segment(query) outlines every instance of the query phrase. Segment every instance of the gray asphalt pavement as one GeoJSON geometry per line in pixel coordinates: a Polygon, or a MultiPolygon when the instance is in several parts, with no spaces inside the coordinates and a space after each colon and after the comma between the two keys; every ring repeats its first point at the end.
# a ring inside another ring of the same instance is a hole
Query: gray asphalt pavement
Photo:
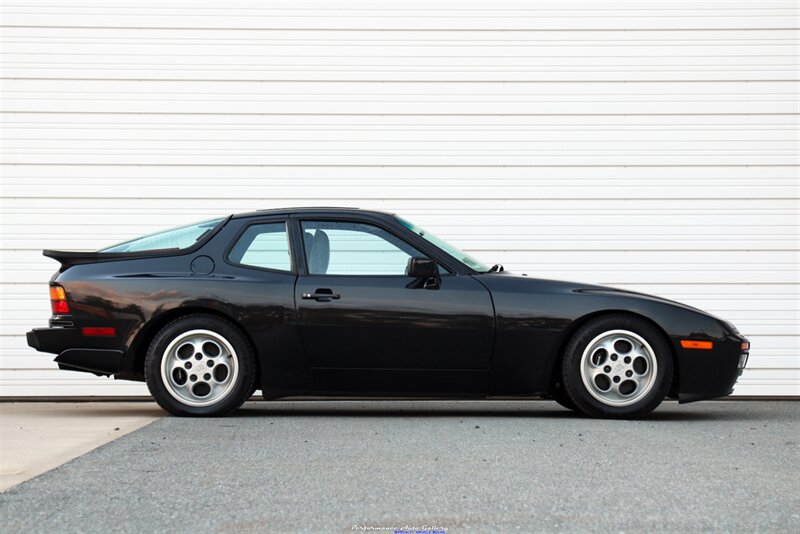
{"type": "Polygon", "coordinates": [[[590,421],[545,401],[296,401],[247,404],[236,416],[219,419],[183,419],[166,417],[0,495],[0,527],[4,533],[43,532],[132,532],[236,533],[298,531],[331,532],[388,532],[380,528],[439,527],[451,532],[612,531],[800,531],[800,401],[723,401],[682,405],[667,401],[649,419],[640,421],[590,421]]]}

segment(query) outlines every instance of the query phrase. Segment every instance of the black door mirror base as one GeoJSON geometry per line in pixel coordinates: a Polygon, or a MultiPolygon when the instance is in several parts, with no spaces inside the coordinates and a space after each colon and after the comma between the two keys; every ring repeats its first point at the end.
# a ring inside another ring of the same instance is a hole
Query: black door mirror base
{"type": "Polygon", "coordinates": [[[439,267],[436,261],[426,257],[409,257],[406,271],[407,275],[415,279],[408,287],[413,288],[438,289],[440,285],[439,267]]]}

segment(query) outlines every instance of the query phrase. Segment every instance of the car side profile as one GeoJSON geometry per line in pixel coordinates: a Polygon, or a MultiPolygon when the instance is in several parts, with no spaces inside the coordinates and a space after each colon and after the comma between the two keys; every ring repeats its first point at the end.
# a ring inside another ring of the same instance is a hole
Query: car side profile
{"type": "Polygon", "coordinates": [[[746,364],[750,344],[731,324],[692,307],[658,297],[596,285],[547,280],[507,272],[499,265],[490,267],[394,214],[345,208],[293,208],[239,214],[147,236],[94,252],[43,251],[62,265],[50,282],[52,313],[48,328],[35,328],[26,335],[31,348],[55,354],[59,368],[144,382],[163,409],[180,416],[221,416],[235,410],[258,389],[267,400],[297,396],[488,398],[549,398],[592,417],[635,418],[651,412],[668,396],[687,402],[729,395],[746,364]]]}

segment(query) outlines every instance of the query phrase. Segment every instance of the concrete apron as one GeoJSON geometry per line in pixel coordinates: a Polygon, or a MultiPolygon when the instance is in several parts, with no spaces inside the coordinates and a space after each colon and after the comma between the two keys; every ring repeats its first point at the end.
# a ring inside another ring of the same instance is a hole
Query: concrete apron
{"type": "Polygon", "coordinates": [[[0,406],[0,492],[55,468],[100,446],[145,426],[165,414],[154,402],[2,402],[0,406]]]}

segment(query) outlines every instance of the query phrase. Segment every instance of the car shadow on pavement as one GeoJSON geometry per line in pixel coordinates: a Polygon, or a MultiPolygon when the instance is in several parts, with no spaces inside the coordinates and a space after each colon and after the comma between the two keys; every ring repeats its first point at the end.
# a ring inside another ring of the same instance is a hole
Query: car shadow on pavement
{"type": "MultiPolygon", "coordinates": [[[[392,400],[338,399],[329,400],[311,399],[269,400],[254,399],[246,403],[243,407],[228,415],[225,419],[271,417],[355,417],[362,418],[417,417],[433,418],[466,417],[546,419],[593,419],[563,408],[553,401],[541,400],[419,400],[397,399],[392,400]]],[[[766,419],[796,421],[797,411],[790,413],[775,411],[764,412],[766,408],[754,409],[751,402],[721,401],[707,401],[703,403],[680,405],[673,401],[665,401],[659,408],[639,421],[692,422],[758,420],[766,419]]],[[[173,417],[150,401],[135,407],[128,406],[117,412],[113,409],[114,403],[88,403],[80,411],[81,416],[114,416],[123,418],[150,417],[173,417]]],[[[773,401],[762,401],[761,406],[769,405],[773,401]]]]}
{"type": "MultiPolygon", "coordinates": [[[[554,402],[540,401],[464,401],[464,407],[453,406],[452,401],[375,401],[375,406],[368,406],[369,401],[262,401],[250,402],[228,417],[336,417],[409,417],[444,418],[461,416],[472,417],[554,419],[593,419],[561,407],[554,402]],[[408,406],[409,403],[420,404],[424,402],[425,406],[408,406]],[[516,402],[520,403],[518,408],[508,408],[516,402]],[[386,406],[395,402],[398,406],[386,406]],[[492,406],[495,402],[503,406],[492,406]]],[[[725,410],[715,409],[703,409],[699,406],[684,407],[670,401],[639,421],[672,421],[683,422],[764,419],[764,414],[733,403],[725,403],[725,410]]]]}

